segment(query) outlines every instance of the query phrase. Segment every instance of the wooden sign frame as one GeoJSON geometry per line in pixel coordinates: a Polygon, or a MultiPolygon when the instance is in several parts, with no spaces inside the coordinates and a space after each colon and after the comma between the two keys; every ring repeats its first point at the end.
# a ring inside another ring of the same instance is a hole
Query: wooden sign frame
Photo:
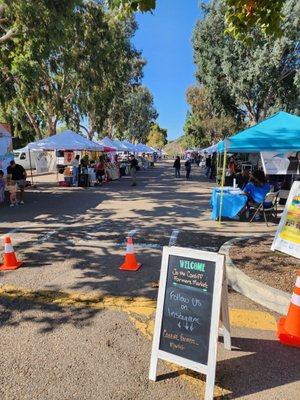
{"type": "Polygon", "coordinates": [[[154,333],[149,374],[149,379],[155,381],[157,377],[157,363],[159,359],[174,363],[184,367],[206,375],[206,379],[205,400],[212,400],[214,390],[218,334],[224,335],[224,345],[226,349],[231,350],[231,342],[229,318],[228,305],[227,280],[224,264],[224,255],[216,253],[187,248],[175,247],[164,247],[163,251],[156,313],[154,333]],[[208,357],[207,365],[199,363],[159,349],[163,316],[166,286],[167,282],[169,257],[170,255],[192,258],[207,261],[211,261],[215,263],[215,268],[214,287],[212,299],[212,305],[208,357]],[[220,331],[219,326],[220,318],[223,324],[223,327],[220,331]]]}

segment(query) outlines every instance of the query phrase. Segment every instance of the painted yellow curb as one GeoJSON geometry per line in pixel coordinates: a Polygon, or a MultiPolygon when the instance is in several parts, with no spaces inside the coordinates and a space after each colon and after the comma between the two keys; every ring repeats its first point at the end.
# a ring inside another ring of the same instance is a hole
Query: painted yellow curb
{"type": "MultiPolygon", "coordinates": [[[[101,310],[106,309],[122,311],[127,313],[130,320],[134,325],[148,340],[152,340],[154,328],[154,315],[156,307],[156,301],[147,298],[139,297],[134,298],[123,296],[102,296],[97,293],[72,293],[60,291],[45,290],[37,291],[4,285],[0,287],[0,297],[15,300],[19,300],[32,301],[41,304],[53,304],[63,307],[75,307],[82,308],[87,307],[101,310]]],[[[246,309],[229,309],[231,326],[252,329],[276,331],[276,321],[273,315],[266,312],[246,309]]],[[[178,369],[178,366],[168,363],[171,369],[177,372],[178,376],[184,379],[189,383],[200,398],[204,395],[205,382],[200,375],[185,369],[178,369]]],[[[216,382],[215,389],[215,395],[219,397],[226,396],[231,392],[221,387],[216,382]]]]}

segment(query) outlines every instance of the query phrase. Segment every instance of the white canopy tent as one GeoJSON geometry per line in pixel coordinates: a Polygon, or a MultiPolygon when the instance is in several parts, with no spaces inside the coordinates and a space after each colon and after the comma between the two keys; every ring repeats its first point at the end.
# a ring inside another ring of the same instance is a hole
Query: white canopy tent
{"type": "Polygon", "coordinates": [[[144,144],[140,143],[141,144],[136,145],[137,151],[140,152],[149,154],[153,154],[156,150],[155,150],[148,146],[144,144]]]}
{"type": "Polygon", "coordinates": [[[114,140],[111,140],[113,145],[116,149],[116,151],[125,151],[123,150],[124,148],[124,147],[121,142],[117,139],[112,139],[114,140]]]}
{"type": "Polygon", "coordinates": [[[81,151],[103,151],[104,147],[98,143],[92,141],[70,130],[67,130],[63,132],[28,144],[28,149],[31,151],[54,151],[58,150],[81,151]]]}
{"type": "Polygon", "coordinates": [[[113,140],[106,136],[102,139],[96,142],[99,144],[105,147],[106,147],[116,150],[114,151],[118,151],[118,147],[119,147],[113,140]]]}
{"type": "Polygon", "coordinates": [[[201,150],[201,152],[202,154],[207,153],[211,155],[215,152],[217,152],[218,143],[214,145],[212,145],[206,148],[201,150]]]}
{"type": "Polygon", "coordinates": [[[29,157],[31,173],[31,179],[33,183],[32,167],[31,156],[31,151],[89,151],[104,151],[104,147],[99,144],[92,141],[70,130],[65,131],[60,133],[28,144],[27,147],[29,151],[29,157]]]}
{"type": "Polygon", "coordinates": [[[126,151],[132,152],[133,152],[133,153],[138,151],[135,145],[126,140],[123,140],[122,143],[126,146],[128,150],[126,151]]]}
{"type": "Polygon", "coordinates": [[[124,143],[118,139],[114,139],[114,143],[116,147],[117,145],[118,150],[117,151],[123,152],[127,152],[131,151],[129,146],[128,146],[124,143]]]}

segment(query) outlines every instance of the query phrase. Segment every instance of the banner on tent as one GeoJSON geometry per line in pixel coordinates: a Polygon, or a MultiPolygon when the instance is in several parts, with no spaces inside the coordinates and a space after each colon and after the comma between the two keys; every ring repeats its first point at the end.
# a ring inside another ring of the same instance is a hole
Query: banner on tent
{"type": "Polygon", "coordinates": [[[44,173],[49,171],[49,164],[46,153],[44,152],[38,152],[35,158],[35,162],[36,172],[39,173],[44,173]]]}
{"type": "Polygon", "coordinates": [[[263,152],[261,154],[261,158],[263,167],[265,174],[272,175],[287,175],[285,174],[295,175],[300,173],[300,151],[298,152],[289,153],[263,152]]]}
{"type": "Polygon", "coordinates": [[[300,181],[294,182],[292,187],[283,213],[271,248],[273,251],[277,250],[300,259],[300,181]]]}
{"type": "Polygon", "coordinates": [[[75,157],[74,152],[72,151],[64,151],[64,164],[67,165],[71,164],[71,163],[75,157]]]}

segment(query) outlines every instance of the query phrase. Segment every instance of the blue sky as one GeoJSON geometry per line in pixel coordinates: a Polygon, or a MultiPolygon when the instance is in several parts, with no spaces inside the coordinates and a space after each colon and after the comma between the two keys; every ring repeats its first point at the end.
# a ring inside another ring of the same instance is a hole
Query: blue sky
{"type": "Polygon", "coordinates": [[[136,17],[139,27],[133,40],[133,42],[137,49],[142,50],[143,54],[147,61],[145,69],[143,82],[153,93],[155,105],[159,113],[158,123],[163,128],[168,128],[168,139],[174,139],[182,135],[185,118],[188,107],[185,98],[186,89],[195,82],[195,67],[193,63],[193,55],[191,42],[192,32],[197,21],[200,17],[199,0],[157,0],[157,5],[156,9],[153,13],[137,14],[136,17]]]}

